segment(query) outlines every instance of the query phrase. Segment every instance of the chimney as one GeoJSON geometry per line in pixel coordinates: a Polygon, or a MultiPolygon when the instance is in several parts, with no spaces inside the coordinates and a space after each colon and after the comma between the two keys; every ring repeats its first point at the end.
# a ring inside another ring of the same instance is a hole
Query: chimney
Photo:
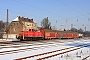
{"type": "Polygon", "coordinates": [[[20,16],[16,16],[18,17],[18,20],[20,20],[20,16]]]}
{"type": "Polygon", "coordinates": [[[33,19],[29,19],[31,20],[32,23],[33,21],[33,19]]]}

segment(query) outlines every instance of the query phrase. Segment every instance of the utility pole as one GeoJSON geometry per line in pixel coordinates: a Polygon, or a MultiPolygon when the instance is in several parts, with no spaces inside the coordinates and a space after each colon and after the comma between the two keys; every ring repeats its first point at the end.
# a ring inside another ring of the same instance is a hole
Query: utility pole
{"type": "MultiPolygon", "coordinates": [[[[23,21],[23,32],[25,29],[25,21],[23,21]]],[[[24,31],[23,34],[23,41],[24,39],[25,35],[24,37],[24,31]]]]}
{"type": "Polygon", "coordinates": [[[7,20],[6,27],[7,37],[8,39],[8,29],[7,31],[8,23],[8,8],[6,11],[6,22],[7,20]]]}
{"type": "Polygon", "coordinates": [[[71,24],[71,30],[73,28],[73,24],[71,24]]]}
{"type": "Polygon", "coordinates": [[[86,25],[85,27],[85,33],[86,31],[86,25]]]}

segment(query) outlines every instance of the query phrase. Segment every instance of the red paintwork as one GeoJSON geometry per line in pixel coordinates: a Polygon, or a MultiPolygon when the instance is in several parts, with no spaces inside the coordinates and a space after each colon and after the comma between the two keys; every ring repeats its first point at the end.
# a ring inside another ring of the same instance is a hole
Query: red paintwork
{"type": "Polygon", "coordinates": [[[19,36],[25,36],[30,37],[34,36],[34,33],[30,31],[21,31],[19,34],[19,36]]]}
{"type": "Polygon", "coordinates": [[[68,33],[66,34],[67,36],[65,37],[69,38],[73,38],[73,34],[72,33],[68,33]]]}
{"type": "Polygon", "coordinates": [[[73,34],[73,38],[75,38],[79,37],[79,34],[73,34]]]}
{"type": "Polygon", "coordinates": [[[19,34],[19,36],[32,37],[42,37],[42,32],[36,31],[21,31],[19,34]]]}
{"type": "Polygon", "coordinates": [[[36,38],[41,37],[43,37],[45,39],[50,39],[63,38],[79,38],[79,34],[78,33],[74,33],[61,31],[54,31],[50,30],[48,31],[47,29],[47,31],[43,29],[42,29],[39,31],[34,31],[31,29],[28,31],[21,31],[19,34],[19,36],[23,37],[21,36],[30,37],[38,37],[36,38]]]}
{"type": "Polygon", "coordinates": [[[66,32],[60,31],[51,31],[53,30],[49,31],[41,30],[43,31],[41,31],[44,36],[45,39],[49,39],[58,38],[79,38],[79,34],[77,33],[66,32]]]}
{"type": "Polygon", "coordinates": [[[45,39],[50,39],[58,37],[57,36],[55,32],[45,32],[44,37],[45,35],[45,39]]]}

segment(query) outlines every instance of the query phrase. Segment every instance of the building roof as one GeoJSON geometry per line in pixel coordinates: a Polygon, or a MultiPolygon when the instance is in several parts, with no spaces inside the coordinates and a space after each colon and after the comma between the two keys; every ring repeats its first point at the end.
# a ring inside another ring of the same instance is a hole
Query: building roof
{"type": "Polygon", "coordinates": [[[26,18],[18,16],[17,15],[17,19],[16,17],[13,21],[21,21],[30,22],[34,23],[33,20],[33,19],[26,18]]]}
{"type": "Polygon", "coordinates": [[[19,21],[18,17],[13,20],[14,21],[19,21]]]}

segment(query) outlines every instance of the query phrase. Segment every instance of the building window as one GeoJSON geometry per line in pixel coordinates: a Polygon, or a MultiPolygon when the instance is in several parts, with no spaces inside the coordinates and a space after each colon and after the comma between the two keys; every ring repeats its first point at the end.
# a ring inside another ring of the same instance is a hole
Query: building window
{"type": "Polygon", "coordinates": [[[18,26],[18,23],[17,24],[18,26]]]}
{"type": "Polygon", "coordinates": [[[16,31],[16,28],[14,28],[14,31],[16,31]]]}
{"type": "Polygon", "coordinates": [[[26,25],[29,26],[29,24],[26,25]]]}
{"type": "Polygon", "coordinates": [[[15,27],[15,22],[14,25],[15,27]]]}
{"type": "Polygon", "coordinates": [[[32,25],[33,27],[33,24],[32,25]]]}

